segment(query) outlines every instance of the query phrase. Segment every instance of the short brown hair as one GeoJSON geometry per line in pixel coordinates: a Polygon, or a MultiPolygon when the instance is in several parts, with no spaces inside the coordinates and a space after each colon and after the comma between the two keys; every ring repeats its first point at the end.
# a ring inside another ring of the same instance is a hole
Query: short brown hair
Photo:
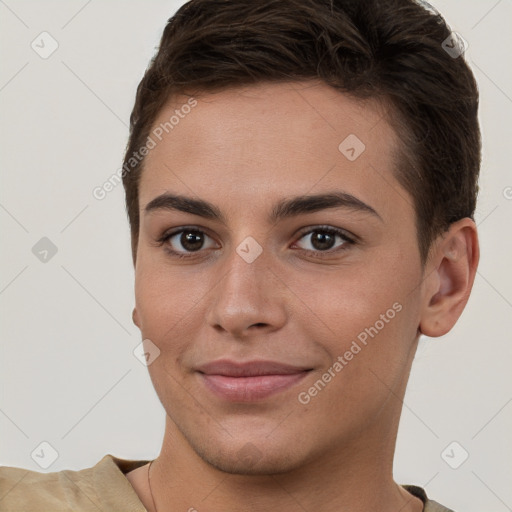
{"type": "Polygon", "coordinates": [[[132,156],[144,146],[159,112],[171,95],[202,91],[211,91],[263,82],[277,82],[319,79],[338,90],[359,98],[374,98],[391,107],[389,121],[401,142],[394,176],[412,197],[414,203],[419,251],[424,265],[432,241],[458,219],[473,216],[476,204],[481,153],[481,141],[478,120],[478,89],[472,72],[462,56],[449,55],[445,43],[454,46],[450,29],[440,14],[411,0],[190,0],[169,19],[162,36],[159,48],[137,88],[136,99],[130,119],[130,134],[124,159],[123,172],[127,211],[131,229],[132,255],[135,264],[139,232],[139,185],[144,159],[134,160],[132,156]]]}

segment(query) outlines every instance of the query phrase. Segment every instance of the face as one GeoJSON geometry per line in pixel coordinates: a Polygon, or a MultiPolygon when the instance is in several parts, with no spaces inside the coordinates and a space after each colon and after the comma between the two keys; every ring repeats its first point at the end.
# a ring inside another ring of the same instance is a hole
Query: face
{"type": "Polygon", "coordinates": [[[133,314],[150,356],[149,373],[168,418],[167,442],[180,439],[205,461],[224,471],[243,473],[276,473],[289,471],[343,451],[389,445],[388,433],[398,420],[401,404],[396,398],[404,388],[417,341],[422,289],[422,275],[412,199],[393,177],[396,136],[377,103],[357,101],[319,82],[297,82],[251,86],[189,97],[175,97],[164,107],[154,125],[139,189],[140,231],[136,262],[136,308],[133,314]]]}

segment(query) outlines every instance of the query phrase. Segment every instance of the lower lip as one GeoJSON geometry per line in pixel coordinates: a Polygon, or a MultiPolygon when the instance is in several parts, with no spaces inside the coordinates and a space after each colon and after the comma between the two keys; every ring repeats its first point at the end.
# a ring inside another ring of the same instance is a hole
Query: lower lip
{"type": "Polygon", "coordinates": [[[220,375],[214,375],[200,374],[207,387],[215,394],[221,398],[234,402],[249,402],[263,399],[292,387],[303,379],[310,371],[304,371],[296,374],[276,375],[268,375],[245,377],[232,377],[220,375]]]}

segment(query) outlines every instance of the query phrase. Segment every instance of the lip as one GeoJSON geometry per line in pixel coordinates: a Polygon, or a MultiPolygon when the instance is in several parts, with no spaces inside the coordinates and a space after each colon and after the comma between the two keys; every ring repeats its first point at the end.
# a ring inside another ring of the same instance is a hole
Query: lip
{"type": "Polygon", "coordinates": [[[201,366],[197,370],[206,387],[217,396],[225,400],[233,402],[248,402],[260,400],[290,388],[302,380],[312,368],[299,367],[272,361],[257,361],[237,362],[226,360],[219,360],[201,366]]]}

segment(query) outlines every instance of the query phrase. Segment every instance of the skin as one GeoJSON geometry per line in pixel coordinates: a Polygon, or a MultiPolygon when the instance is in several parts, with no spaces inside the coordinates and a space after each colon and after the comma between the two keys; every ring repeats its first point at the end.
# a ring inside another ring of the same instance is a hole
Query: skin
{"type": "MultiPolygon", "coordinates": [[[[162,451],[151,467],[151,487],[158,512],[196,508],[199,512],[284,510],[291,511],[422,511],[422,503],[393,481],[392,464],[403,396],[420,334],[435,337],[449,332],[463,311],[472,287],[479,258],[477,233],[473,220],[461,219],[435,241],[425,268],[421,268],[412,198],[393,177],[393,151],[399,144],[381,106],[373,101],[357,101],[317,81],[257,85],[195,95],[198,104],[147,155],[139,192],[141,221],[135,272],[136,306],[132,317],[143,335],[158,347],[161,353],[147,368],[167,417],[162,451]],[[260,401],[246,404],[226,402],[212,394],[200,380],[196,366],[221,358],[241,360],[268,359],[313,369],[300,384],[260,401]],[[346,191],[372,207],[380,215],[344,208],[329,208],[269,223],[266,217],[277,201],[294,196],[334,191],[346,191]],[[374,324],[397,302],[403,307],[308,404],[299,403],[298,394],[309,389],[351,346],[358,334],[374,324]],[[226,218],[224,223],[181,211],[161,210],[145,213],[146,204],[164,192],[203,199],[216,205],[226,218]],[[205,232],[203,248],[194,252],[181,245],[179,234],[161,245],[156,242],[165,231],[186,226],[205,232]],[[352,246],[337,235],[327,250],[313,244],[320,225],[343,229],[360,239],[352,246]],[[337,147],[350,134],[355,134],[367,147],[355,161],[349,161],[337,147]],[[235,250],[250,235],[263,248],[260,256],[249,264],[235,250]],[[166,246],[192,257],[180,259],[164,251],[166,246]]],[[[154,512],[146,465],[126,475],[147,510],[154,512]]],[[[154,126],[168,120],[189,98],[173,97],[161,112],[154,126]]]]}

